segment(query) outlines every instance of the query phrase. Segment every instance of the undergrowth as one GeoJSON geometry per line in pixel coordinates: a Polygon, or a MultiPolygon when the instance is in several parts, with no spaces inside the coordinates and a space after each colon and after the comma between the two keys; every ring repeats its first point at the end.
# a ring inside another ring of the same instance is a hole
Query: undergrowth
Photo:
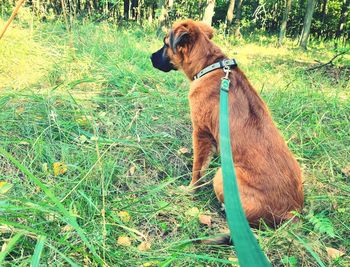
{"type": "MultiPolygon", "coordinates": [[[[209,183],[194,195],[188,195],[178,187],[189,184],[192,160],[191,128],[187,98],[188,82],[180,72],[162,73],[152,68],[149,58],[150,54],[161,46],[162,39],[152,29],[122,28],[106,23],[74,25],[70,38],[62,24],[52,22],[28,27],[11,28],[0,43],[0,220],[1,266],[24,266],[40,264],[44,266],[100,266],[104,263],[110,266],[231,266],[237,259],[231,247],[209,246],[192,244],[191,240],[217,234],[226,228],[225,218],[209,183]],[[212,227],[201,224],[198,219],[198,213],[212,216],[212,227]]],[[[350,266],[350,230],[350,127],[349,72],[342,71],[350,60],[348,55],[340,58],[330,72],[323,68],[306,72],[316,59],[326,62],[335,53],[328,48],[310,49],[307,53],[294,48],[291,41],[282,49],[260,37],[254,41],[227,40],[220,35],[214,38],[230,57],[234,57],[268,105],[276,123],[303,168],[305,191],[305,207],[297,223],[288,222],[278,229],[254,230],[262,247],[274,266],[350,266]],[[341,257],[329,252],[329,247],[345,253],[341,257]]],[[[215,159],[207,175],[208,182],[220,162],[215,159]]]]}

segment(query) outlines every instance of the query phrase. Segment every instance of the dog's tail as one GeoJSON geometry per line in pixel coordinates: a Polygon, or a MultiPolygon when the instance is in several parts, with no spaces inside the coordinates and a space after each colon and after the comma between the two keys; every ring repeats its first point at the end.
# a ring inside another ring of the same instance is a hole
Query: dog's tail
{"type": "Polygon", "coordinates": [[[229,232],[228,232],[212,238],[203,239],[195,241],[197,242],[195,243],[210,245],[233,245],[232,240],[229,232]]]}

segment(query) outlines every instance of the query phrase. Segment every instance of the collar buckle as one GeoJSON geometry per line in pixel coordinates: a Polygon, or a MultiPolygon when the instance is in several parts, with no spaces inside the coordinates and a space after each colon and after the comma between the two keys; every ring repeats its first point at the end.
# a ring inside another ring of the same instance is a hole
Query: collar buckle
{"type": "Polygon", "coordinates": [[[200,78],[206,74],[217,69],[221,68],[224,70],[225,74],[225,79],[228,79],[229,75],[230,71],[231,73],[231,68],[237,66],[237,64],[235,60],[233,59],[225,59],[210,65],[203,69],[199,72],[193,77],[193,80],[196,80],[200,78]]]}
{"type": "Polygon", "coordinates": [[[231,72],[230,66],[226,65],[225,65],[223,69],[223,70],[225,73],[225,77],[222,78],[228,80],[230,72],[231,72]]]}

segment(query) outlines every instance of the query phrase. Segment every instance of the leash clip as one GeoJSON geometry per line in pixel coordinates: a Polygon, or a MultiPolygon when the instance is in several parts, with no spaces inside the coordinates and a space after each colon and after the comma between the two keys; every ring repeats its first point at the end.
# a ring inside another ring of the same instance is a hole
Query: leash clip
{"type": "Polygon", "coordinates": [[[224,65],[223,71],[225,72],[225,76],[223,77],[222,78],[220,89],[227,92],[229,91],[230,80],[229,79],[229,75],[231,71],[230,67],[226,65],[225,67],[224,65]]]}
{"type": "Polygon", "coordinates": [[[224,66],[223,70],[225,73],[225,77],[223,77],[223,79],[227,79],[228,81],[229,76],[228,78],[230,71],[231,73],[231,70],[229,66],[227,65],[225,66],[224,66]]]}

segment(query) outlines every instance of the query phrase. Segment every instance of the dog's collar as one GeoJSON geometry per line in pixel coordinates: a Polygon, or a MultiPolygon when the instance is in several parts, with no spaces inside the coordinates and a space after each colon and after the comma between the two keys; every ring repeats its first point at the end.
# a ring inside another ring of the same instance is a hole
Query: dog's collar
{"type": "Polygon", "coordinates": [[[196,80],[208,73],[212,71],[217,69],[227,67],[225,66],[232,67],[237,66],[235,59],[225,59],[210,65],[203,69],[199,72],[193,77],[193,80],[196,80]]]}

